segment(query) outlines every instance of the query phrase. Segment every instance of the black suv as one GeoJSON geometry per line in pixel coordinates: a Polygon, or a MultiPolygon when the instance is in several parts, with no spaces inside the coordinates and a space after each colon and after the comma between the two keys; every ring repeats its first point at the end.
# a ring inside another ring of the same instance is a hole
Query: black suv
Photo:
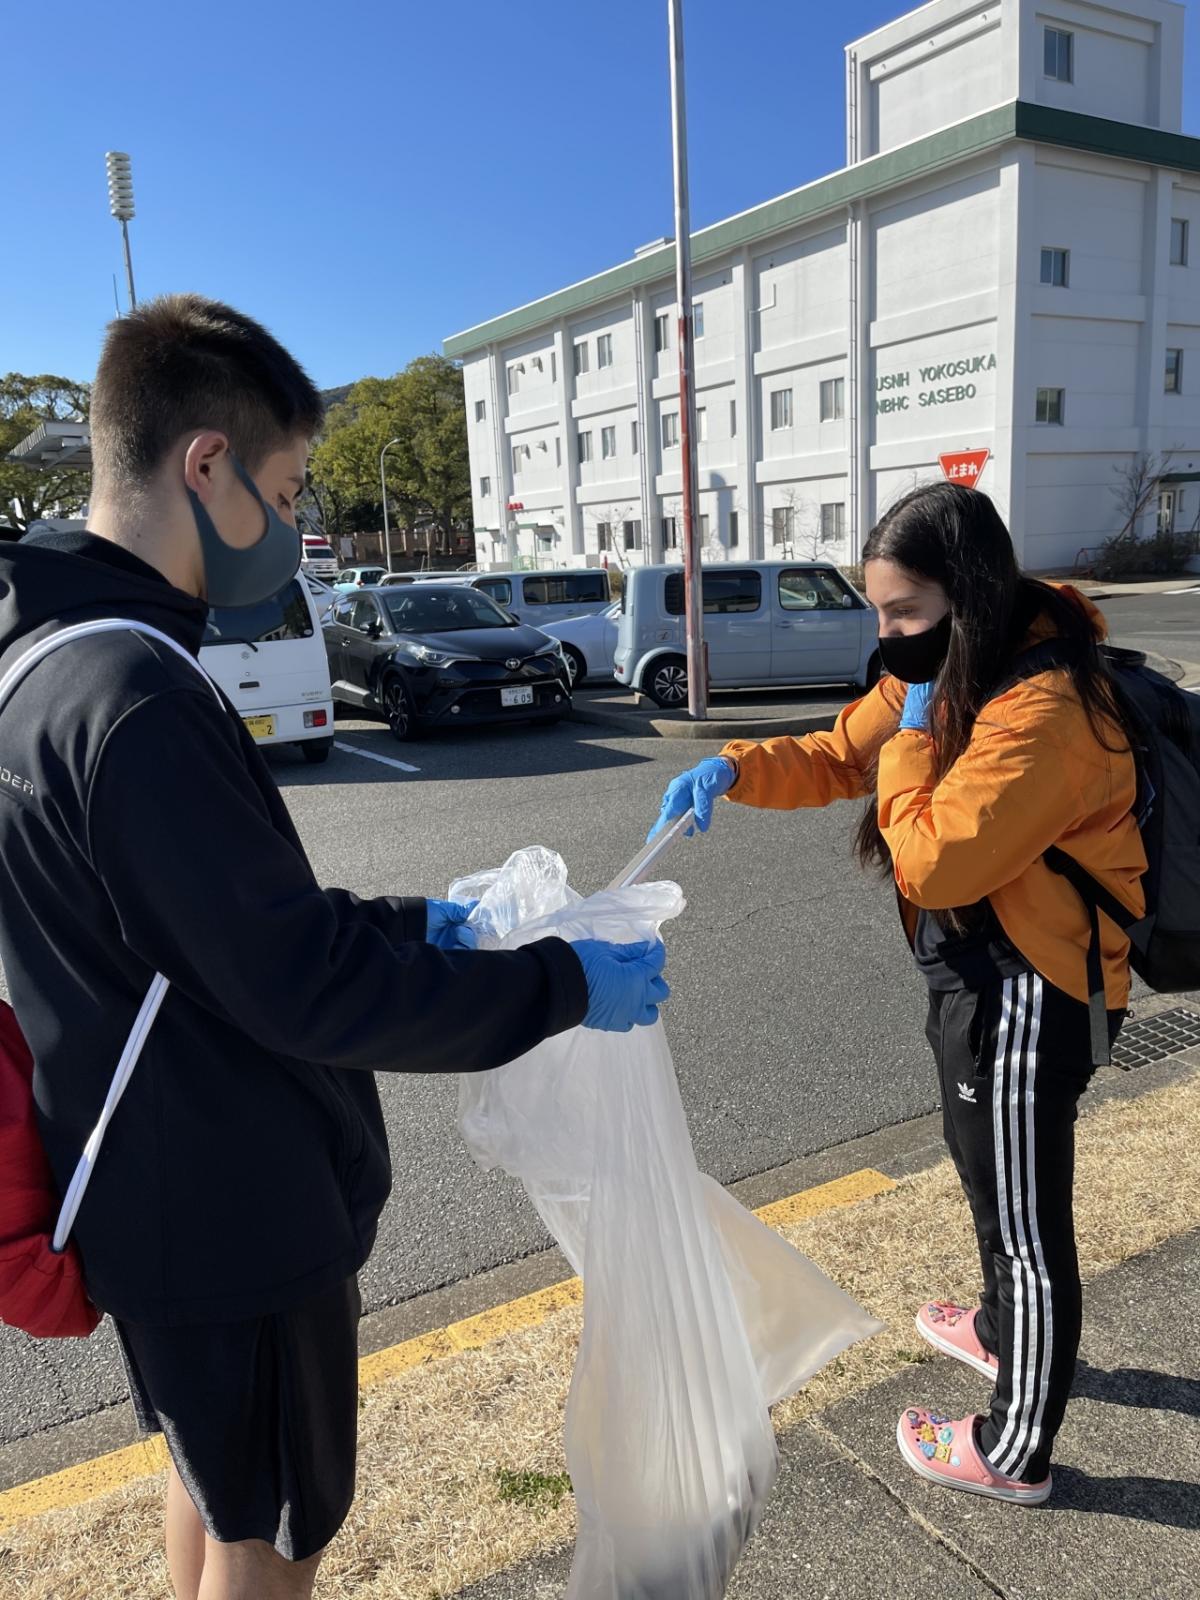
{"type": "Polygon", "coordinates": [[[571,708],[569,671],[559,643],[534,628],[521,624],[475,588],[417,583],[403,586],[373,586],[342,596],[323,622],[334,701],[384,715],[395,739],[407,740],[424,727],[536,720],[554,723],[571,708]]]}

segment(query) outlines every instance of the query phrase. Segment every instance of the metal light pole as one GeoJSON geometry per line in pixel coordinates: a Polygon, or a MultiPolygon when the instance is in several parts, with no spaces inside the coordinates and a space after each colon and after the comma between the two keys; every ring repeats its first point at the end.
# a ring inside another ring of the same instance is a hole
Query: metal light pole
{"type": "Polygon", "coordinates": [[[391,550],[386,481],[384,473],[384,459],[388,450],[402,441],[397,437],[388,442],[380,452],[380,468],[384,526],[385,556],[388,571],[391,572],[391,550]]]}
{"type": "Polygon", "coordinates": [[[692,378],[693,344],[690,255],[690,227],[688,189],[682,0],[668,0],[674,189],[680,416],[683,541],[689,715],[696,720],[707,720],[707,662],[703,636],[700,544],[696,536],[696,510],[698,483],[695,449],[695,416],[692,378]]]}
{"type": "Polygon", "coordinates": [[[137,303],[134,282],[128,230],[128,223],[135,215],[130,158],[127,153],[110,151],[105,156],[108,185],[110,212],[121,224],[130,308],[135,308],[137,303]]]}

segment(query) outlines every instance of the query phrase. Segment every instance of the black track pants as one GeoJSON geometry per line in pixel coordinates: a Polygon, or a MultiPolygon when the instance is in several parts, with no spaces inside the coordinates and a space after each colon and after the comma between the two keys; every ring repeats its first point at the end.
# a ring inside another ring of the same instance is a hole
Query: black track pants
{"type": "MultiPolygon", "coordinates": [[[[931,991],[927,1035],[938,1061],[945,1137],[972,1210],[979,1246],[984,1288],[976,1326],[981,1343],[999,1359],[998,1381],[978,1433],[981,1448],[998,1472],[1034,1483],[1045,1478],[1056,1433],[1061,1425],[1074,1371],[1081,1326],[1081,1292],[1073,1220],[1074,1130],[1078,1100],[1092,1074],[1088,1009],[1032,972],[997,980],[982,991],[931,991]]],[[[1115,1040],[1124,1012],[1110,1012],[1110,1034],[1115,1040]]]]}

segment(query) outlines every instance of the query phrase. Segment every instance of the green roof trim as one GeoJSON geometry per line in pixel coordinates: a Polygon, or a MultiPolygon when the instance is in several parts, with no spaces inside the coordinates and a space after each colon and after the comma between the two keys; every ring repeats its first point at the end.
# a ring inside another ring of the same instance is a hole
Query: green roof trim
{"type": "MultiPolygon", "coordinates": [[[[694,267],[789,227],[812,220],[1015,139],[1044,143],[1181,170],[1200,171],[1200,139],[1018,101],[1014,101],[839,171],[691,235],[694,267]]],[[[587,310],[639,286],[672,277],[675,265],[673,243],[445,339],[444,354],[458,359],[496,342],[509,341],[559,318],[587,310]]]]}
{"type": "Polygon", "coordinates": [[[1088,152],[1179,170],[1200,171],[1200,139],[1187,135],[1057,109],[1025,102],[1015,102],[1017,138],[1034,142],[1054,144],[1088,152]]]}

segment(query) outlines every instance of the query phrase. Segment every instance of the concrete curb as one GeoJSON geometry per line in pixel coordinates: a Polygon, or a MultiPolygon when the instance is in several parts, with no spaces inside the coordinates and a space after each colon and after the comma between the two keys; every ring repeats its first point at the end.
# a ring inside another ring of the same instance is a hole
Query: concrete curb
{"type": "Polygon", "coordinates": [[[711,718],[703,723],[669,716],[651,716],[636,710],[625,712],[595,710],[575,705],[571,714],[573,720],[616,729],[630,737],[659,737],[688,740],[727,740],[739,738],[761,739],[782,735],[799,735],[833,728],[838,712],[807,712],[777,717],[730,719],[711,718]]]}

